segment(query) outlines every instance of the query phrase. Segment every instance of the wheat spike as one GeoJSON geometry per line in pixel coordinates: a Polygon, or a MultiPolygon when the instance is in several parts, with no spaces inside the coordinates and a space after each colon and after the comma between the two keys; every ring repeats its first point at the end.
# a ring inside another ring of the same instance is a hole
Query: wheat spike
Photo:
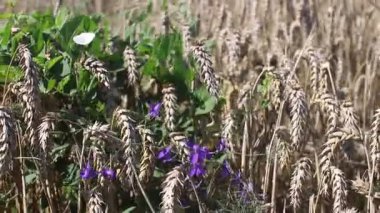
{"type": "Polygon", "coordinates": [[[319,92],[315,97],[315,102],[319,103],[320,107],[324,113],[323,114],[328,115],[327,122],[327,127],[326,134],[328,134],[335,131],[337,127],[339,115],[339,107],[337,102],[335,98],[332,94],[328,93],[319,94],[319,92]]]}
{"type": "Polygon", "coordinates": [[[357,115],[354,109],[352,102],[348,100],[344,101],[343,101],[340,106],[340,115],[341,121],[343,128],[360,135],[361,133],[361,131],[359,125],[359,120],[357,115]]]}
{"type": "Polygon", "coordinates": [[[145,127],[141,125],[137,127],[139,131],[142,138],[143,146],[143,151],[142,158],[140,164],[139,180],[144,183],[147,183],[152,176],[154,171],[155,165],[155,154],[153,148],[153,147],[155,143],[154,137],[154,133],[149,129],[145,128],[145,127]]]}
{"type": "Polygon", "coordinates": [[[303,186],[306,179],[310,177],[311,171],[311,161],[308,157],[304,157],[300,159],[295,163],[295,168],[292,174],[290,185],[290,193],[291,203],[295,209],[299,207],[300,206],[302,191],[303,186]]]}
{"type": "Polygon", "coordinates": [[[288,96],[287,102],[289,106],[290,110],[291,124],[291,132],[290,130],[292,141],[291,145],[296,149],[294,150],[299,150],[301,145],[305,144],[304,143],[306,131],[306,125],[308,114],[308,108],[305,93],[300,86],[296,81],[289,81],[287,89],[287,98],[288,96]]]}
{"type": "Polygon", "coordinates": [[[370,136],[370,153],[372,160],[372,161],[374,164],[373,166],[376,172],[379,173],[380,152],[380,109],[376,109],[378,110],[375,110],[375,114],[373,115],[371,127],[370,136]]]}
{"type": "MultiPolygon", "coordinates": [[[[221,134],[222,138],[226,139],[230,150],[231,150],[232,153],[236,153],[235,152],[236,145],[233,143],[234,139],[235,132],[237,131],[236,124],[235,120],[236,120],[235,116],[233,111],[230,111],[230,112],[226,114],[224,119],[221,131],[221,134]]],[[[233,161],[234,159],[234,155],[232,155],[233,161]]]]}
{"type": "Polygon", "coordinates": [[[102,195],[98,192],[92,192],[91,196],[87,204],[88,211],[86,212],[91,213],[102,213],[107,212],[103,209],[105,209],[105,202],[103,200],[102,195]]]}
{"type": "Polygon", "coordinates": [[[36,145],[38,140],[37,131],[38,119],[40,112],[40,105],[39,82],[39,73],[37,68],[35,64],[32,59],[32,55],[26,44],[19,44],[17,56],[19,61],[19,65],[24,72],[24,80],[22,86],[17,93],[23,102],[25,108],[23,114],[24,120],[27,125],[26,133],[32,145],[36,145]]]}
{"type": "Polygon", "coordinates": [[[124,157],[126,161],[126,169],[125,176],[127,179],[129,185],[134,189],[135,184],[135,180],[133,170],[135,164],[136,166],[136,149],[135,145],[138,141],[136,128],[135,127],[135,120],[131,118],[127,110],[126,110],[119,108],[117,110],[116,108],[114,115],[116,119],[117,126],[121,129],[122,142],[123,142],[124,157]]]}
{"type": "Polygon", "coordinates": [[[168,213],[175,213],[177,210],[178,201],[181,195],[181,193],[183,186],[184,181],[184,177],[181,166],[177,166],[171,170],[167,175],[162,185],[163,189],[161,193],[162,195],[161,212],[168,213]]]}
{"type": "Polygon", "coordinates": [[[219,83],[215,75],[213,65],[211,60],[211,56],[207,53],[203,45],[201,44],[197,44],[199,45],[192,46],[192,52],[199,66],[200,70],[200,78],[203,83],[205,83],[207,88],[209,92],[212,96],[218,97],[219,93],[219,83]]]}
{"type": "MultiPolygon", "coordinates": [[[[286,168],[290,165],[291,161],[291,154],[292,150],[290,145],[286,139],[285,139],[281,136],[277,135],[278,145],[277,150],[278,154],[278,158],[280,166],[281,171],[282,170],[286,168]]],[[[289,134],[288,132],[287,134],[289,134]]]]}
{"type": "Polygon", "coordinates": [[[115,140],[115,133],[110,130],[110,125],[108,124],[102,124],[98,122],[95,122],[94,124],[88,127],[84,130],[84,138],[89,139],[92,141],[99,141],[106,142],[110,142],[115,140]]]}
{"type": "Polygon", "coordinates": [[[110,81],[108,75],[109,73],[104,64],[104,63],[94,58],[90,57],[86,59],[83,64],[84,68],[94,74],[95,76],[100,82],[102,84],[107,88],[110,89],[110,81]]]}
{"type": "Polygon", "coordinates": [[[347,185],[345,177],[343,172],[338,168],[334,166],[331,167],[332,174],[333,194],[333,200],[334,198],[333,207],[333,212],[335,213],[339,213],[343,211],[346,208],[347,204],[347,185]]]}
{"type": "Polygon", "coordinates": [[[277,111],[279,110],[282,98],[282,94],[283,88],[280,79],[279,79],[275,76],[274,76],[270,84],[269,91],[268,89],[269,95],[269,99],[272,107],[273,107],[275,111],[277,111]]]}
{"type": "Polygon", "coordinates": [[[171,85],[169,85],[162,90],[163,96],[163,104],[165,113],[165,117],[164,119],[166,126],[170,131],[174,131],[175,127],[175,119],[177,108],[177,97],[175,93],[175,87],[171,85]]]}
{"type": "Polygon", "coordinates": [[[231,30],[228,34],[228,36],[226,41],[228,52],[228,65],[230,66],[230,70],[231,74],[239,74],[239,72],[237,68],[237,64],[238,65],[241,53],[241,37],[239,33],[237,32],[231,32],[231,30]]]}
{"type": "Polygon", "coordinates": [[[0,108],[0,123],[2,131],[1,130],[0,137],[0,176],[6,172],[7,170],[12,168],[12,150],[15,146],[16,142],[16,135],[15,122],[9,110],[8,110],[2,106],[0,108]]]}
{"type": "Polygon", "coordinates": [[[191,35],[190,26],[188,25],[183,25],[182,28],[182,38],[183,42],[184,56],[186,58],[188,57],[191,51],[191,35]]]}
{"type": "Polygon", "coordinates": [[[44,153],[48,153],[50,149],[47,147],[52,147],[49,145],[49,141],[51,132],[52,131],[56,128],[55,127],[54,121],[57,116],[56,114],[52,113],[48,113],[41,119],[42,121],[38,128],[39,142],[40,145],[43,152],[44,153]]]}
{"type": "Polygon", "coordinates": [[[328,191],[331,179],[331,169],[333,165],[333,158],[337,148],[345,141],[350,140],[361,140],[360,136],[351,133],[346,130],[342,129],[333,132],[328,135],[327,141],[323,146],[322,153],[321,151],[320,158],[320,167],[321,175],[322,179],[320,187],[321,193],[326,196],[328,195],[328,191]]]}
{"type": "Polygon", "coordinates": [[[127,46],[126,47],[123,53],[124,61],[124,67],[126,67],[127,72],[127,76],[129,85],[133,86],[137,83],[139,79],[138,64],[136,59],[136,55],[134,51],[134,50],[127,46]]]}

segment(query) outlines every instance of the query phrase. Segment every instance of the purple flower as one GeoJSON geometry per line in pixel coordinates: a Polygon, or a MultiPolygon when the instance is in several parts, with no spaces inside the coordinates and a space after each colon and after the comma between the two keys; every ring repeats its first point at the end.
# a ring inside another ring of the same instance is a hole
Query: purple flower
{"type": "Polygon", "coordinates": [[[205,167],[204,169],[205,159],[209,159],[211,157],[211,153],[209,151],[207,147],[201,146],[198,144],[194,144],[192,140],[188,140],[186,144],[189,148],[190,150],[190,154],[189,159],[191,166],[189,174],[190,177],[197,176],[195,177],[203,176],[206,172],[205,167]]]}
{"type": "Polygon", "coordinates": [[[83,179],[88,180],[86,179],[91,179],[97,176],[97,172],[91,167],[90,163],[87,163],[85,168],[80,171],[80,177],[83,179]]]}
{"type": "Polygon", "coordinates": [[[158,152],[157,157],[157,159],[163,162],[164,163],[166,163],[172,161],[171,150],[171,146],[168,146],[158,152]]]}
{"type": "Polygon", "coordinates": [[[115,180],[116,178],[116,172],[113,170],[109,168],[103,168],[101,171],[102,176],[110,180],[115,180]]]}
{"type": "Polygon", "coordinates": [[[240,170],[239,172],[236,173],[238,174],[235,174],[231,181],[232,184],[239,187],[240,188],[242,188],[243,184],[244,184],[241,174],[240,170]]]}
{"type": "Polygon", "coordinates": [[[228,161],[224,161],[221,167],[219,172],[220,176],[220,179],[224,179],[231,175],[231,171],[227,162],[228,161]]]}
{"type": "Polygon", "coordinates": [[[225,138],[222,138],[219,142],[216,147],[216,151],[218,152],[222,152],[226,150],[228,148],[227,141],[225,138]]]}
{"type": "Polygon", "coordinates": [[[156,118],[159,117],[161,105],[163,105],[159,102],[155,103],[149,104],[149,111],[148,115],[152,118],[156,118]]]}
{"type": "Polygon", "coordinates": [[[194,177],[199,177],[204,175],[205,173],[206,175],[206,171],[203,166],[204,165],[198,164],[192,164],[191,167],[189,175],[191,177],[196,176],[194,177]]]}

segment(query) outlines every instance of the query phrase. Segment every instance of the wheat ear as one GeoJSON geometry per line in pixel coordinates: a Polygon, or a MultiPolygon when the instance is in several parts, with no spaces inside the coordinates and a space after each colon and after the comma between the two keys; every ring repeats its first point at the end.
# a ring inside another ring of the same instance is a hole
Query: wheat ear
{"type": "Polygon", "coordinates": [[[147,183],[152,176],[154,171],[155,165],[155,154],[153,148],[153,147],[155,143],[154,137],[154,133],[149,129],[145,128],[145,127],[141,125],[137,127],[139,131],[142,138],[143,148],[142,158],[140,164],[139,180],[143,183],[147,183]]]}
{"type": "Polygon", "coordinates": [[[302,189],[304,185],[305,180],[310,177],[311,171],[311,163],[312,163],[310,159],[306,157],[304,157],[300,159],[295,163],[295,168],[292,174],[290,185],[290,193],[291,203],[295,209],[299,207],[301,201],[302,189]]]}
{"type": "Polygon", "coordinates": [[[343,171],[342,171],[338,168],[334,166],[331,167],[332,174],[333,194],[333,200],[334,198],[333,207],[333,212],[335,213],[339,213],[343,211],[346,208],[347,204],[347,185],[345,177],[343,171]]]}
{"type": "Polygon", "coordinates": [[[105,211],[105,202],[103,200],[102,195],[98,192],[92,192],[89,200],[87,204],[88,208],[88,212],[91,213],[104,213],[105,211]]]}
{"type": "Polygon", "coordinates": [[[9,110],[8,110],[2,106],[0,108],[0,123],[2,131],[0,133],[0,176],[7,170],[12,168],[12,149],[15,148],[16,140],[16,135],[15,122],[9,110]]]}
{"type": "Polygon", "coordinates": [[[177,103],[177,97],[175,93],[176,91],[174,86],[170,85],[169,85],[162,90],[163,96],[163,103],[165,114],[165,115],[164,119],[166,127],[171,131],[174,131],[175,127],[175,119],[177,108],[178,108],[177,103]]]}
{"type": "Polygon", "coordinates": [[[168,213],[173,213],[177,212],[178,205],[178,201],[181,195],[181,193],[183,186],[184,181],[184,177],[181,166],[177,166],[174,168],[168,173],[162,185],[163,189],[161,193],[162,195],[161,212],[168,213]]]}
{"type": "Polygon", "coordinates": [[[136,55],[133,49],[127,46],[124,51],[123,53],[124,61],[124,67],[126,67],[127,72],[127,76],[129,85],[134,86],[138,82],[139,78],[138,64],[136,59],[136,55]]]}
{"type": "Polygon", "coordinates": [[[380,109],[377,109],[374,114],[372,120],[370,135],[370,153],[372,161],[374,165],[373,166],[376,172],[379,173],[380,151],[380,109]]]}
{"type": "Polygon", "coordinates": [[[19,44],[18,51],[17,55],[21,69],[24,71],[24,81],[17,94],[21,97],[25,108],[23,114],[25,123],[27,124],[26,133],[32,145],[36,145],[38,139],[37,130],[38,120],[40,112],[40,105],[39,82],[39,75],[38,70],[35,64],[32,59],[32,55],[26,44],[19,44]]]}
{"type": "Polygon", "coordinates": [[[306,131],[306,125],[308,114],[308,108],[305,93],[300,86],[296,81],[289,81],[288,87],[287,87],[286,91],[288,99],[287,100],[290,110],[291,126],[291,130],[290,130],[292,142],[291,145],[296,149],[294,150],[299,150],[304,143],[306,131]]]}
{"type": "Polygon", "coordinates": [[[104,64],[104,63],[94,58],[90,57],[83,62],[83,64],[84,68],[92,73],[100,82],[102,84],[107,88],[110,89],[110,81],[108,75],[109,73],[104,64]]]}
{"type": "Polygon", "coordinates": [[[43,152],[43,153],[47,154],[50,150],[50,146],[49,142],[51,131],[53,131],[55,127],[54,121],[57,116],[56,114],[52,113],[48,113],[41,119],[42,121],[38,128],[39,142],[40,145],[43,152]]]}
{"type": "Polygon", "coordinates": [[[129,185],[134,189],[135,184],[135,180],[133,170],[135,164],[136,166],[136,150],[135,145],[138,139],[137,136],[137,132],[135,126],[135,120],[131,118],[127,110],[122,109],[118,108],[119,109],[116,109],[114,114],[118,126],[121,130],[122,142],[123,142],[124,158],[126,161],[126,169],[125,176],[127,179],[129,185]]]}
{"type": "Polygon", "coordinates": [[[192,52],[199,66],[200,72],[200,78],[203,83],[205,83],[208,90],[211,95],[217,97],[219,94],[219,82],[218,82],[214,72],[213,63],[212,65],[211,57],[207,52],[202,44],[197,44],[199,45],[192,46],[192,52]]]}
{"type": "Polygon", "coordinates": [[[327,141],[323,146],[322,153],[321,151],[320,158],[320,165],[321,177],[322,179],[320,184],[320,188],[321,194],[326,196],[328,195],[328,191],[331,179],[331,169],[333,165],[333,158],[337,148],[345,141],[350,140],[361,140],[360,136],[351,133],[345,130],[341,129],[336,131],[329,134],[327,140],[327,141]]]}
{"type": "Polygon", "coordinates": [[[343,101],[340,106],[340,113],[341,123],[344,129],[348,129],[350,131],[360,135],[361,134],[361,130],[359,126],[359,120],[357,115],[354,109],[352,102],[348,100],[344,101],[343,101]]]}

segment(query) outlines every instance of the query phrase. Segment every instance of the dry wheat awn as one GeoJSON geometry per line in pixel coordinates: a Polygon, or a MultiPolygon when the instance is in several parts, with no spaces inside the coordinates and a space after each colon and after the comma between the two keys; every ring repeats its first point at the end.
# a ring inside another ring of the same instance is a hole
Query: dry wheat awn
{"type": "Polygon", "coordinates": [[[162,193],[161,191],[162,196],[161,211],[165,213],[173,213],[177,212],[179,197],[180,197],[184,181],[184,177],[181,166],[176,166],[168,173],[163,183],[162,184],[162,193]]]}

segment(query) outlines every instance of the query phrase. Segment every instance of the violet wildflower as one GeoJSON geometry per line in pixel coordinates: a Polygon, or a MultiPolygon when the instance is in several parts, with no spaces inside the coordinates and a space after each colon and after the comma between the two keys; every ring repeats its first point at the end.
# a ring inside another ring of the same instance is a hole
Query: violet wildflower
{"type": "Polygon", "coordinates": [[[190,177],[197,176],[195,177],[203,176],[206,172],[205,167],[204,169],[205,159],[209,159],[211,156],[211,154],[207,148],[194,143],[190,140],[188,140],[186,144],[190,149],[190,154],[189,158],[191,166],[189,175],[190,177]]]}
{"type": "Polygon", "coordinates": [[[199,177],[204,175],[206,174],[206,170],[205,170],[203,165],[199,164],[192,164],[191,167],[189,175],[191,177],[196,176],[194,177],[199,177]]]}
{"type": "Polygon", "coordinates": [[[171,146],[168,146],[159,151],[157,155],[157,159],[163,162],[164,163],[166,163],[172,161],[171,150],[171,146]]]}
{"type": "Polygon", "coordinates": [[[159,102],[155,103],[153,103],[149,104],[149,112],[148,114],[151,118],[155,118],[159,117],[161,106],[162,104],[159,102]]]}
{"type": "Polygon", "coordinates": [[[224,179],[231,175],[231,171],[229,165],[227,161],[224,161],[221,167],[220,168],[219,175],[220,173],[220,179],[224,179]]]}
{"type": "Polygon", "coordinates": [[[107,168],[103,168],[100,173],[102,174],[102,176],[110,180],[115,180],[116,178],[116,173],[113,169],[107,168]]]}
{"type": "Polygon", "coordinates": [[[228,148],[227,141],[225,138],[221,138],[219,142],[216,147],[216,152],[223,152],[228,148]]]}
{"type": "Polygon", "coordinates": [[[86,179],[91,179],[97,176],[97,172],[91,167],[90,163],[87,163],[85,168],[83,168],[80,172],[80,177],[83,179],[88,180],[86,179]]]}

